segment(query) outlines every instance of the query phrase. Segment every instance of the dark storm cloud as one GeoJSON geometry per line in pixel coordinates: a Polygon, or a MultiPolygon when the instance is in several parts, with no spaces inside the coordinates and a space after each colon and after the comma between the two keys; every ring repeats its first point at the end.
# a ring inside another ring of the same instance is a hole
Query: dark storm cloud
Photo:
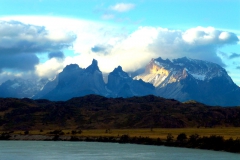
{"type": "MultiPolygon", "coordinates": [[[[47,31],[45,27],[26,24],[16,21],[0,21],[0,69],[5,68],[15,69],[20,70],[34,70],[35,65],[39,64],[38,56],[37,58],[36,53],[56,52],[72,45],[72,43],[77,37],[73,34],[69,34],[67,33],[63,35],[57,35],[47,31]]],[[[60,57],[60,54],[56,55],[60,57]]]]}
{"type": "Polygon", "coordinates": [[[112,50],[112,46],[108,45],[107,46],[101,45],[96,45],[90,49],[92,50],[90,51],[100,54],[108,54],[110,50],[111,48],[112,50]]]}
{"type": "Polygon", "coordinates": [[[229,59],[229,55],[228,57],[227,53],[220,51],[218,51],[218,54],[222,56],[224,58],[225,58],[229,59]]]}
{"type": "Polygon", "coordinates": [[[36,69],[33,67],[39,63],[39,60],[37,56],[33,54],[28,54],[24,53],[26,54],[16,54],[15,56],[9,55],[0,55],[0,69],[9,68],[14,69],[20,71],[28,71],[36,69]]]}
{"type": "Polygon", "coordinates": [[[0,54],[4,54],[25,53],[34,53],[49,52],[53,51],[60,50],[63,48],[69,47],[76,38],[76,36],[71,34],[67,34],[60,38],[56,38],[43,27],[41,26],[27,25],[20,22],[14,21],[0,21],[0,54]]]}
{"type": "Polygon", "coordinates": [[[234,53],[232,53],[229,57],[229,59],[233,59],[238,58],[240,57],[240,54],[234,53]]]}
{"type": "Polygon", "coordinates": [[[97,52],[95,53],[99,52],[103,52],[107,49],[104,47],[99,45],[95,45],[95,46],[91,48],[92,52],[97,52]]]}
{"type": "Polygon", "coordinates": [[[65,57],[63,52],[59,51],[55,52],[52,52],[48,54],[48,57],[49,59],[54,58],[64,59],[64,57],[65,57]]]}

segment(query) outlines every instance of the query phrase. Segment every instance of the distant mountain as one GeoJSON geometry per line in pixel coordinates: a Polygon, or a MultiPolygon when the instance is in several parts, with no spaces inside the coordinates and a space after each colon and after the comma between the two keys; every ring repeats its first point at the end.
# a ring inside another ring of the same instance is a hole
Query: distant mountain
{"type": "Polygon", "coordinates": [[[0,97],[10,97],[21,98],[28,97],[26,98],[31,98],[40,91],[42,90],[42,89],[46,84],[50,80],[44,79],[37,80],[33,79],[29,80],[31,79],[25,80],[26,79],[17,78],[19,79],[9,80],[5,82],[0,85],[0,97]]]}
{"type": "Polygon", "coordinates": [[[99,69],[97,61],[93,60],[91,65],[84,69],[80,68],[77,64],[72,64],[65,67],[62,72],[58,75],[56,79],[47,83],[43,89],[37,95],[32,98],[37,99],[46,99],[58,101],[59,100],[67,100],[74,97],[85,96],[85,95],[94,94],[101,95],[107,97],[127,97],[147,95],[155,93],[155,89],[152,84],[144,82],[141,80],[134,80],[125,73],[120,66],[108,75],[108,83],[104,84],[102,72],[99,69]]]}
{"type": "Polygon", "coordinates": [[[93,60],[91,65],[85,69],[80,68],[77,64],[71,64],[65,67],[62,72],[58,75],[54,82],[49,82],[45,87],[41,93],[41,94],[33,98],[43,98],[51,100],[67,100],[73,97],[83,96],[85,95],[92,94],[96,94],[105,96],[107,95],[107,91],[105,87],[105,84],[103,80],[102,73],[99,69],[96,60],[93,60]]]}
{"type": "Polygon", "coordinates": [[[232,80],[225,70],[220,66],[214,63],[209,62],[205,61],[192,59],[184,57],[184,58],[175,59],[171,61],[168,59],[164,60],[160,58],[152,59],[146,67],[144,73],[133,78],[136,79],[141,79],[146,82],[152,83],[156,88],[156,95],[161,96],[167,98],[173,98],[181,101],[196,100],[196,101],[210,105],[233,106],[240,105],[240,89],[232,80]]]}
{"type": "Polygon", "coordinates": [[[104,82],[103,75],[98,66],[98,63],[94,58],[91,65],[86,68],[81,68],[76,64],[71,64],[65,67],[62,72],[58,74],[54,80],[50,81],[46,79],[38,80],[25,80],[21,79],[9,80],[0,85],[0,97],[9,97],[22,98],[24,97],[36,99],[46,99],[56,101],[62,101],[77,97],[93,94],[108,97],[124,97],[122,98],[137,96],[154,95],[170,99],[175,99],[182,102],[192,100],[209,105],[228,106],[240,106],[240,88],[232,80],[225,70],[220,66],[214,63],[184,57],[184,58],[169,60],[170,59],[163,60],[162,58],[152,59],[146,67],[144,73],[140,74],[141,70],[139,70],[130,74],[124,72],[121,66],[119,66],[109,73],[107,83],[104,82]],[[133,78],[131,77],[134,75],[138,75],[133,78]]]}
{"type": "Polygon", "coordinates": [[[113,97],[123,97],[142,96],[151,94],[155,94],[155,89],[153,85],[149,83],[146,83],[141,80],[133,80],[127,73],[123,71],[121,66],[119,66],[113,70],[108,76],[108,80],[107,87],[110,91],[110,96],[113,97]]]}

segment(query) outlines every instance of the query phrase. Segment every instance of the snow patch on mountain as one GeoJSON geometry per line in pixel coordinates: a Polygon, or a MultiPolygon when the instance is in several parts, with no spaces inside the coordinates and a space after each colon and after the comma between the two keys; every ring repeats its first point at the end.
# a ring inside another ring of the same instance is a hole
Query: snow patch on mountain
{"type": "Polygon", "coordinates": [[[194,73],[187,72],[192,75],[195,79],[203,81],[205,80],[206,75],[202,74],[194,73]]]}

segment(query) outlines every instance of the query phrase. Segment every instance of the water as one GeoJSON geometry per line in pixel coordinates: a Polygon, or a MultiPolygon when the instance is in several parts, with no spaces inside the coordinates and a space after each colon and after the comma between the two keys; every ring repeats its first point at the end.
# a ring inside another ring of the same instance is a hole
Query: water
{"type": "Polygon", "coordinates": [[[94,142],[66,142],[60,141],[56,142],[52,141],[0,141],[0,159],[3,160],[62,160],[82,160],[80,159],[88,160],[120,160],[124,159],[139,160],[153,160],[151,159],[162,160],[225,160],[240,160],[240,154],[203,150],[182,148],[159,146],[142,145],[130,144],[106,143],[94,142]]]}

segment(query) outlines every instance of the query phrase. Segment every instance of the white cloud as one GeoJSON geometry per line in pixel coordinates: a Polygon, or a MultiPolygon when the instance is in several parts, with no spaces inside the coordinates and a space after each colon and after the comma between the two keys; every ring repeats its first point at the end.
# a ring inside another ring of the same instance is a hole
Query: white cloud
{"type": "Polygon", "coordinates": [[[217,54],[217,50],[221,47],[225,45],[237,43],[239,41],[237,36],[233,33],[216,29],[212,27],[201,27],[191,28],[185,31],[181,30],[176,30],[158,27],[139,27],[129,34],[126,30],[112,24],[65,18],[49,17],[12,17],[13,19],[18,20],[24,23],[30,22],[35,25],[45,26],[46,30],[52,31],[53,30],[60,33],[67,33],[71,32],[77,36],[77,37],[71,49],[75,52],[75,56],[69,56],[65,53],[65,60],[59,61],[54,58],[50,59],[43,63],[38,64],[36,67],[36,74],[41,77],[45,76],[52,77],[62,70],[65,65],[73,63],[79,64],[80,67],[85,68],[90,65],[93,58],[97,59],[101,71],[106,72],[110,72],[119,65],[121,65],[125,71],[133,71],[145,66],[149,62],[151,58],[155,58],[159,57],[172,59],[186,56],[192,58],[202,59],[217,63],[224,66],[223,60],[217,54]]]}
{"type": "Polygon", "coordinates": [[[58,50],[70,46],[71,44],[75,39],[76,38],[74,34],[54,31],[49,32],[45,27],[27,24],[21,23],[23,22],[13,21],[0,21],[0,54],[15,53],[31,53],[42,52],[58,50]]]}
{"type": "Polygon", "coordinates": [[[150,47],[154,52],[161,56],[165,58],[174,58],[186,56],[192,58],[201,59],[217,63],[223,66],[224,65],[221,59],[217,54],[217,49],[221,48],[222,46],[236,43],[239,41],[236,35],[232,33],[218,30],[212,27],[205,27],[207,28],[199,27],[195,27],[197,28],[192,28],[185,31],[177,30],[171,30],[159,28],[155,28],[158,32],[158,36],[150,47]],[[221,36],[223,35],[229,35],[227,36],[221,36]]]}
{"type": "Polygon", "coordinates": [[[1,84],[6,81],[9,80],[11,80],[17,77],[21,77],[21,73],[16,73],[18,74],[14,73],[13,73],[9,71],[2,71],[0,74],[0,84],[1,84]]]}
{"type": "Polygon", "coordinates": [[[110,20],[115,18],[115,15],[113,14],[103,14],[101,18],[105,20],[110,20]]]}
{"type": "Polygon", "coordinates": [[[21,22],[11,20],[7,21],[1,20],[0,23],[0,70],[5,68],[15,70],[21,70],[28,71],[36,69],[34,66],[38,64],[39,60],[36,54],[39,53],[52,52],[61,50],[69,47],[76,38],[74,34],[61,32],[61,33],[55,31],[50,33],[45,27],[29,24],[25,24],[21,22]]]}
{"type": "Polygon", "coordinates": [[[130,10],[134,9],[135,5],[136,4],[128,3],[119,3],[113,6],[110,6],[110,9],[114,11],[121,12],[126,12],[130,10]]]}
{"type": "Polygon", "coordinates": [[[30,71],[26,72],[27,71],[21,72],[14,72],[11,70],[7,70],[3,69],[3,70],[0,74],[0,84],[1,84],[6,81],[8,80],[12,80],[17,78],[26,79],[36,79],[38,78],[35,73],[30,71]]]}
{"type": "Polygon", "coordinates": [[[204,45],[215,44],[220,46],[222,43],[222,45],[226,44],[235,43],[239,40],[238,39],[236,35],[230,32],[229,32],[218,30],[212,27],[205,27],[207,28],[201,27],[195,27],[197,28],[193,28],[189,29],[182,34],[183,40],[186,42],[197,45],[204,45]]]}
{"type": "Polygon", "coordinates": [[[65,67],[63,62],[58,60],[57,58],[52,58],[50,59],[45,62],[41,64],[36,65],[36,72],[35,70],[36,75],[40,76],[38,77],[43,77],[54,78],[56,74],[60,72],[61,70],[62,72],[63,67],[65,67]]]}

